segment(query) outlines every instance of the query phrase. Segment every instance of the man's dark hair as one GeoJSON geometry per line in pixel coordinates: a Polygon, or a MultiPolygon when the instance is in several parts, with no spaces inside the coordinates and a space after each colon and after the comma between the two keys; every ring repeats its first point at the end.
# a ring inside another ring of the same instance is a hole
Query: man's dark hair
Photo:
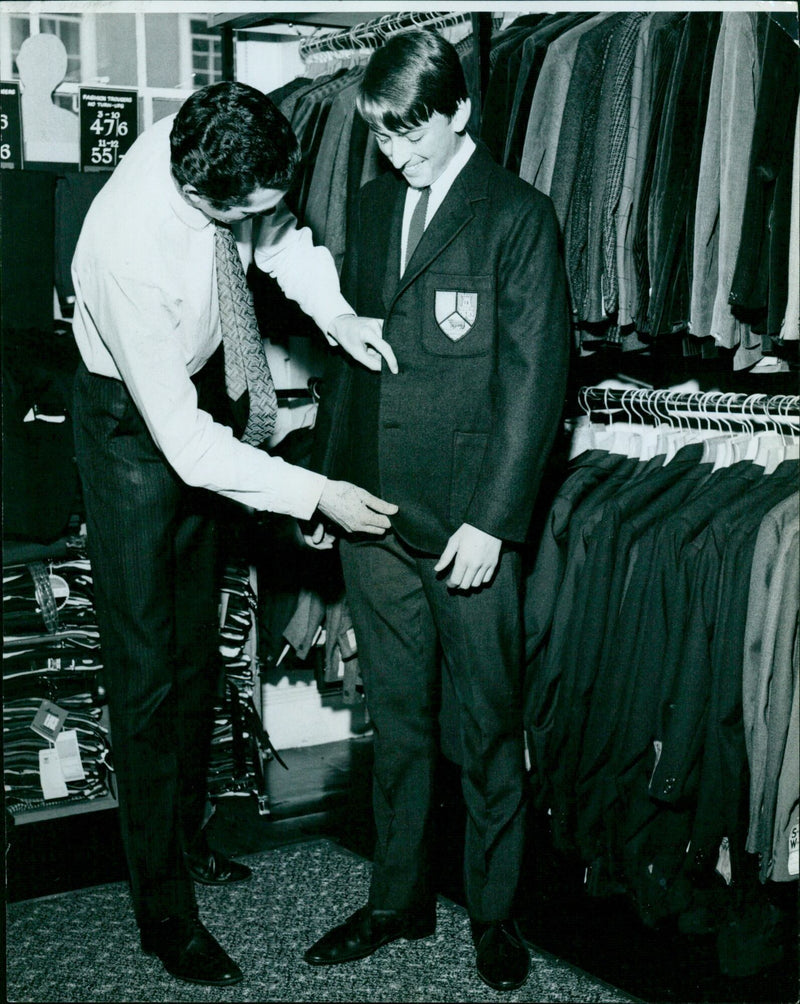
{"type": "Polygon", "coordinates": [[[406,131],[426,122],[437,112],[450,118],[454,115],[460,102],[468,97],[463,70],[457,52],[451,44],[433,31],[414,29],[392,37],[370,57],[357,96],[357,106],[360,114],[371,127],[394,132],[406,131]]]}
{"type": "Polygon", "coordinates": [[[290,187],[300,159],[299,147],[288,121],[270,99],[259,90],[237,82],[223,82],[202,88],[193,94],[178,111],[170,135],[172,172],[179,185],[192,184],[201,196],[219,210],[246,203],[257,188],[286,189],[290,187]]]}

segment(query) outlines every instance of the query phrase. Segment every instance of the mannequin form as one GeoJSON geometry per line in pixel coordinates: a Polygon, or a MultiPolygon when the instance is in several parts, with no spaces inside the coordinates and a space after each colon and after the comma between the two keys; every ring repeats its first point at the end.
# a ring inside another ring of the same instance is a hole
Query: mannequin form
{"type": "Polygon", "coordinates": [[[19,51],[17,59],[21,88],[24,151],[26,161],[47,161],[70,162],[79,160],[79,121],[78,116],[54,104],[52,100],[53,91],[64,79],[67,69],[67,52],[58,36],[47,34],[37,34],[26,39],[19,51]]]}

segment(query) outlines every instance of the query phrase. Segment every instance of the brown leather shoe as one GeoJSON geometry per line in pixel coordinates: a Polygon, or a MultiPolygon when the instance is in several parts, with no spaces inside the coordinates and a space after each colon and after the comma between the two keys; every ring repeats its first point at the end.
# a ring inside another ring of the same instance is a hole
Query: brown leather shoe
{"type": "Polygon", "coordinates": [[[417,913],[377,910],[365,906],[352,915],[342,924],[332,929],[305,952],[304,959],[310,965],[319,966],[349,962],[369,956],[382,946],[397,939],[417,940],[432,935],[435,929],[435,912],[417,913]]]}

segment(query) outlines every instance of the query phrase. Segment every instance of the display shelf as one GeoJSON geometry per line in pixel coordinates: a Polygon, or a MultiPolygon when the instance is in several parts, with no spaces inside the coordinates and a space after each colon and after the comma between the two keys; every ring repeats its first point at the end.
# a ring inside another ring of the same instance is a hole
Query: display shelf
{"type": "Polygon", "coordinates": [[[70,797],[45,801],[38,805],[24,806],[13,807],[9,808],[9,813],[13,817],[15,825],[22,825],[109,809],[114,809],[118,807],[118,800],[112,793],[93,799],[86,799],[78,797],[70,797]]]}

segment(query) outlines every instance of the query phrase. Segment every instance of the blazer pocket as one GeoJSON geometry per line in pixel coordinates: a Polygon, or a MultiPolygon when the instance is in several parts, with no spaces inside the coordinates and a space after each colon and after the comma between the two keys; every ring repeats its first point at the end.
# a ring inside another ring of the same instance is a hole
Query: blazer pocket
{"type": "Polygon", "coordinates": [[[455,431],[453,435],[452,469],[450,491],[450,516],[454,529],[463,523],[474,493],[488,443],[488,435],[484,433],[455,431]]]}
{"type": "Polygon", "coordinates": [[[435,355],[449,357],[465,357],[485,355],[492,350],[494,331],[495,295],[493,276],[469,276],[440,273],[427,273],[425,277],[422,340],[424,350],[435,355]]]}

